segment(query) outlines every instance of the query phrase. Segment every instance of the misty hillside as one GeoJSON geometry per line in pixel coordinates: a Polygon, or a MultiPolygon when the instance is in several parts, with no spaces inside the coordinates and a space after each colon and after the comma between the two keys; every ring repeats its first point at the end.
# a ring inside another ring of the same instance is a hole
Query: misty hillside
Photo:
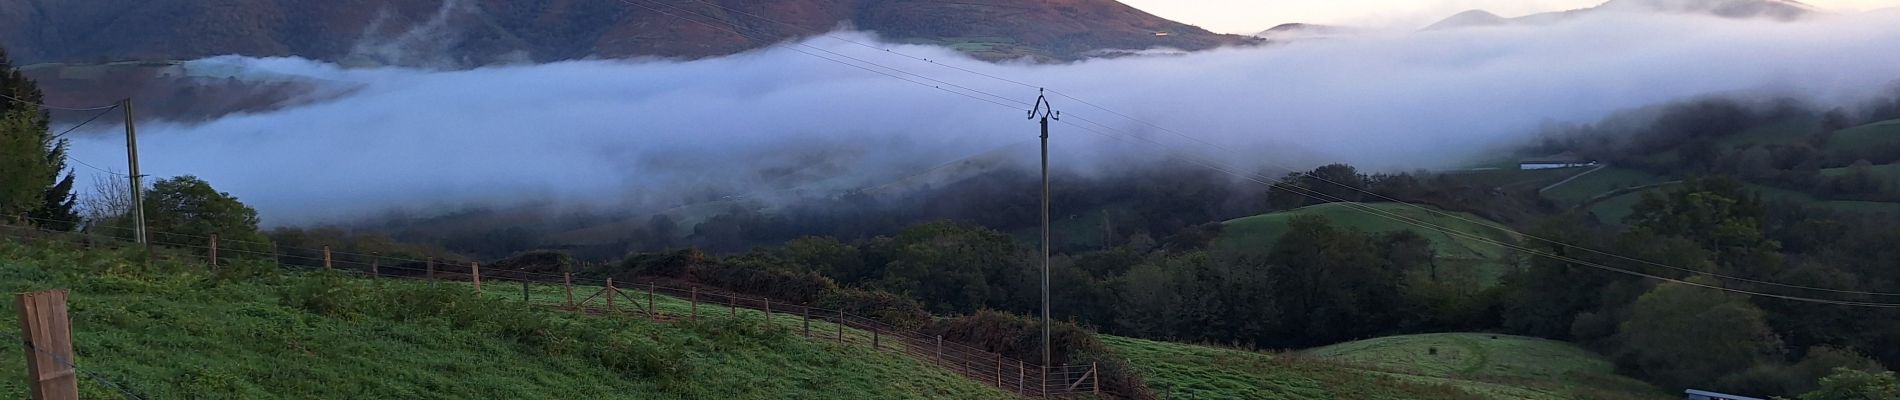
{"type": "Polygon", "coordinates": [[[730,54],[845,27],[876,31],[894,40],[949,45],[987,60],[1026,57],[1069,61],[1096,49],[1142,49],[1160,47],[1196,50],[1244,41],[1240,36],[1214,34],[1200,28],[1163,19],[1111,0],[977,0],[954,2],[911,0],[789,0],[785,1],[615,0],[346,0],[324,1],[274,0],[72,0],[0,0],[0,42],[18,63],[196,59],[216,55],[297,56],[354,65],[395,65],[459,67],[504,63],[649,56],[696,58],[730,54]]]}
{"type": "Polygon", "coordinates": [[[1575,10],[1534,14],[1515,18],[1507,18],[1482,10],[1468,10],[1428,26],[1425,30],[1451,29],[1471,27],[1509,25],[1541,25],[1599,12],[1698,14],[1737,19],[1766,18],[1781,21],[1796,20],[1817,12],[1816,8],[1794,0],[1611,0],[1598,6],[1575,10]]]}

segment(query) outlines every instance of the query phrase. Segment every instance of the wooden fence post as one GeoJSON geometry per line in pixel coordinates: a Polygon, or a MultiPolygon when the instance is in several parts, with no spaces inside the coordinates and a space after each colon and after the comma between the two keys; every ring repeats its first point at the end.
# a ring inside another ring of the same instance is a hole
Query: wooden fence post
{"type": "Polygon", "coordinates": [[[811,338],[810,325],[810,307],[807,305],[803,307],[803,335],[807,338],[811,338]]]}
{"type": "Polygon", "coordinates": [[[433,285],[435,282],[435,258],[430,256],[427,260],[426,269],[426,277],[429,282],[433,285]]]}
{"type": "Polygon", "coordinates": [[[215,272],[219,265],[219,243],[218,234],[212,233],[209,238],[209,267],[215,272]]]}
{"type": "Polygon", "coordinates": [[[530,304],[530,293],[529,280],[524,277],[522,280],[522,286],[523,300],[524,304],[530,304]]]}
{"type": "Polygon", "coordinates": [[[1019,360],[1018,363],[1019,371],[1018,394],[1022,395],[1026,394],[1026,368],[1024,363],[1019,360]]]}
{"type": "Polygon", "coordinates": [[[1097,368],[1098,366],[1096,362],[1091,362],[1090,375],[1093,377],[1092,382],[1093,386],[1092,390],[1093,394],[1100,395],[1100,387],[1101,373],[1097,368]]]}
{"type": "Polygon", "coordinates": [[[763,306],[765,322],[768,329],[771,328],[772,316],[770,300],[769,298],[763,298],[763,306]]]}
{"type": "Polygon", "coordinates": [[[618,293],[614,283],[613,278],[609,277],[606,281],[606,288],[602,290],[607,296],[606,304],[608,312],[614,312],[614,299],[618,293]]]}
{"type": "Polygon", "coordinates": [[[471,262],[471,274],[475,291],[478,296],[482,294],[481,270],[478,262],[471,262]]]}
{"type": "Polygon", "coordinates": [[[370,268],[373,277],[380,277],[380,272],[379,268],[380,260],[380,252],[371,252],[372,262],[370,268]]]}
{"type": "Polygon", "coordinates": [[[876,326],[872,326],[872,336],[873,340],[872,342],[874,350],[879,350],[880,344],[880,340],[879,330],[876,326]]]}
{"type": "Polygon", "coordinates": [[[572,272],[568,272],[564,274],[564,288],[566,299],[566,305],[569,307],[574,307],[573,289],[572,282],[572,272]]]}
{"type": "Polygon", "coordinates": [[[323,267],[325,271],[330,271],[332,268],[332,260],[330,247],[331,246],[327,245],[322,246],[323,258],[323,267]]]}
{"type": "Polygon", "coordinates": [[[649,290],[647,296],[647,309],[650,316],[657,318],[659,315],[654,301],[657,288],[655,283],[649,283],[649,290]]]}
{"type": "Polygon", "coordinates": [[[697,320],[697,286],[689,288],[691,292],[689,301],[690,307],[690,320],[695,321],[697,320]]]}
{"type": "Polygon", "coordinates": [[[71,364],[73,356],[70,322],[67,310],[67,292],[59,290],[31,293],[21,293],[16,296],[21,332],[26,359],[31,398],[35,400],[78,400],[76,368],[71,364]]]}
{"type": "Polygon", "coordinates": [[[1049,397],[1048,388],[1049,390],[1049,382],[1048,384],[1049,375],[1048,371],[1049,367],[1046,365],[1041,366],[1041,391],[1042,397],[1046,398],[1049,397]]]}
{"type": "Polygon", "coordinates": [[[737,297],[734,295],[727,294],[730,316],[732,318],[737,318],[736,305],[737,297]]]}
{"type": "Polygon", "coordinates": [[[837,330],[837,337],[840,343],[844,343],[845,341],[844,329],[845,323],[845,316],[844,312],[841,308],[838,312],[838,318],[835,326],[837,330]]]}
{"type": "Polygon", "coordinates": [[[998,354],[996,362],[995,372],[996,380],[996,385],[1000,388],[1004,387],[1003,378],[1003,368],[1004,364],[1002,355],[998,354]]]}
{"type": "Polygon", "coordinates": [[[938,365],[942,365],[942,338],[940,334],[935,337],[935,360],[938,365]]]}

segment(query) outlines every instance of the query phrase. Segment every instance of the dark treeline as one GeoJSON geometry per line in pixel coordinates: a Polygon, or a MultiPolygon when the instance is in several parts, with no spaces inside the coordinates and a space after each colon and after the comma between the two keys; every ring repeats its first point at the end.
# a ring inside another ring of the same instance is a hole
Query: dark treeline
{"type": "Polygon", "coordinates": [[[1852,127],[1900,118],[1900,91],[1889,97],[1878,99],[1856,108],[1821,109],[1791,99],[1748,101],[1728,98],[1708,98],[1623,113],[1593,124],[1552,129],[1532,151],[1545,154],[1568,152],[1621,167],[1634,168],[1665,176],[1725,175],[1775,187],[1807,193],[1823,199],[1900,202],[1900,188],[1894,176],[1879,174],[1871,167],[1900,162],[1900,142],[1883,136],[1847,130],[1852,127]]]}

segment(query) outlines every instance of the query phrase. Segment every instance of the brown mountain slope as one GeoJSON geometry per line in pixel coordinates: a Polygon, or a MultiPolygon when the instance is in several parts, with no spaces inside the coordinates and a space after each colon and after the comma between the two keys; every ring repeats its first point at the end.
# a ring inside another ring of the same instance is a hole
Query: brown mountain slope
{"type": "Polygon", "coordinates": [[[1071,61],[1094,49],[1167,47],[1194,50],[1246,41],[1238,36],[1213,34],[1199,28],[1162,19],[1111,0],[429,0],[0,0],[0,41],[19,63],[119,60],[190,59],[216,55],[297,56],[348,63],[441,66],[466,66],[513,61],[548,61],[591,57],[663,56],[688,58],[730,54],[844,26],[877,31],[894,40],[952,45],[988,59],[1028,56],[1071,61]]]}

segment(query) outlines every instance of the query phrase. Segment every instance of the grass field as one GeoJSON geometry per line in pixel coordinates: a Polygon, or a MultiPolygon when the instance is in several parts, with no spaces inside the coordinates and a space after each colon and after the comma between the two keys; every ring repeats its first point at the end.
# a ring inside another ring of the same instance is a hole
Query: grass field
{"type": "Polygon", "coordinates": [[[1517,243],[1518,235],[1506,227],[1468,213],[1445,212],[1429,206],[1394,203],[1330,203],[1227,221],[1214,247],[1226,251],[1256,252],[1269,250],[1286,231],[1289,221],[1295,216],[1317,216],[1325,218],[1340,226],[1372,233],[1411,230],[1431,240],[1439,258],[1441,274],[1464,274],[1484,285],[1493,284],[1506,268],[1497,262],[1505,257],[1508,248],[1491,242],[1517,243]],[[1416,226],[1406,221],[1415,221],[1445,227],[1460,234],[1455,235],[1434,229],[1416,226]],[[1474,239],[1468,236],[1483,238],[1490,241],[1474,239]]]}
{"type": "Polygon", "coordinates": [[[1458,387],[1493,398],[1608,399],[1666,398],[1660,390],[1637,380],[1617,375],[1612,364],[1594,353],[1564,342],[1516,336],[1473,333],[1444,333],[1385,337],[1339,344],[1303,351],[1302,355],[1341,361],[1371,369],[1432,382],[1442,379],[1454,381],[1458,387]]]}
{"type": "Polygon", "coordinates": [[[1668,181],[1667,178],[1632,169],[1608,167],[1596,172],[1578,178],[1544,192],[1543,196],[1563,206],[1575,206],[1603,194],[1617,190],[1668,181]]]}
{"type": "MultiPolygon", "coordinates": [[[[493,286],[486,300],[470,294],[466,285],[344,278],[324,275],[264,273],[240,278],[207,276],[200,266],[161,261],[148,268],[130,251],[81,251],[54,244],[23,245],[0,240],[0,288],[15,292],[56,288],[69,288],[78,364],[147,398],[407,398],[438,399],[491,398],[767,399],[894,398],[933,399],[1005,398],[1009,395],[897,355],[800,338],[780,319],[772,329],[750,311],[735,319],[701,308],[702,321],[659,323],[637,318],[603,318],[532,308],[503,298],[520,296],[519,287],[493,286]]],[[[119,398],[119,393],[87,379],[80,383],[86,398],[119,398]]],[[[24,380],[0,381],[0,397],[25,398],[24,380]]],[[[0,358],[22,360],[21,347],[3,346],[0,358]]],[[[22,376],[22,362],[7,362],[0,375],[22,376]]],[[[672,301],[659,305],[663,309],[684,307],[672,301]]],[[[10,311],[1,324],[16,324],[10,311]]]]}
{"type": "Polygon", "coordinates": [[[1445,175],[1460,182],[1482,185],[1507,190],[1535,190],[1568,178],[1574,175],[1588,170],[1593,167],[1560,168],[1531,170],[1521,170],[1514,159],[1507,165],[1490,169],[1455,171],[1445,171],[1445,175]]]}
{"type": "Polygon", "coordinates": [[[1900,141],[1900,120],[1889,120],[1836,131],[1828,142],[1825,150],[1831,153],[1844,153],[1855,149],[1900,141]]]}
{"type": "Polygon", "coordinates": [[[1343,344],[1304,352],[1276,354],[1108,336],[1100,339],[1144,372],[1151,388],[1163,399],[1514,399],[1668,399],[1659,390],[1608,371],[1608,363],[1595,355],[1563,343],[1505,336],[1499,344],[1478,343],[1455,348],[1449,340],[1480,337],[1474,333],[1391,337],[1343,344]],[[1407,355],[1417,345],[1444,347],[1439,358],[1421,361],[1407,355]]]}
{"type": "Polygon", "coordinates": [[[1738,146],[1786,144],[1800,143],[1806,140],[1820,128],[1820,120],[1811,118],[1793,118],[1753,128],[1731,135],[1722,138],[1717,144],[1731,147],[1738,146]]]}

